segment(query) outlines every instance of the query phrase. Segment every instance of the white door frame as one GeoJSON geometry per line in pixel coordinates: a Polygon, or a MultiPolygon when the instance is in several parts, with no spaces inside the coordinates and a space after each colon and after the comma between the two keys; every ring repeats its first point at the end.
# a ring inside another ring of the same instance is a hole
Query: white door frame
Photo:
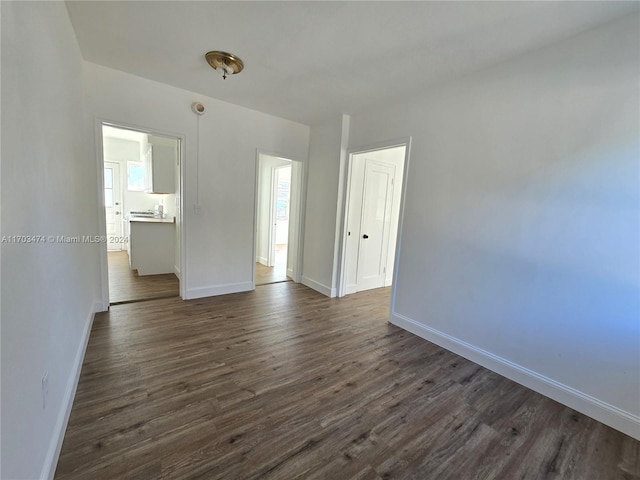
{"type": "MultiPolygon", "coordinates": [[[[290,189],[290,221],[289,226],[287,272],[295,283],[301,283],[302,270],[304,223],[304,205],[306,201],[305,192],[306,166],[304,161],[285,154],[269,152],[265,150],[256,149],[254,193],[254,233],[252,257],[252,278],[253,290],[256,285],[256,257],[258,233],[259,184],[260,180],[260,159],[262,155],[290,160],[292,171],[290,189]],[[295,255],[293,262],[289,262],[290,257],[290,249],[295,249],[295,255]],[[296,181],[296,195],[293,194],[293,185],[296,181]],[[292,222],[294,210],[296,215],[295,221],[292,222]],[[296,169],[298,174],[293,175],[296,169]],[[292,243],[292,233],[294,238],[292,243]]],[[[274,196],[270,195],[271,200],[270,213],[269,246],[269,258],[272,254],[274,229],[271,221],[275,218],[274,196]]],[[[272,195],[275,175],[277,166],[271,172],[272,195]]],[[[270,257],[268,263],[272,263],[270,257]]]]}
{"type": "MultiPolygon", "coordinates": [[[[184,189],[186,173],[186,169],[184,160],[186,156],[185,143],[185,135],[173,132],[169,132],[154,128],[144,127],[110,119],[95,117],[94,134],[96,153],[98,196],[98,232],[101,237],[106,239],[106,222],[104,188],[104,147],[102,127],[108,126],[141,132],[147,134],[155,134],[177,138],[179,142],[179,151],[180,193],[179,198],[181,218],[175,220],[180,223],[180,244],[179,248],[180,268],[180,278],[179,285],[181,298],[186,298],[187,273],[186,264],[186,226],[187,220],[184,214],[184,189]]],[[[101,284],[101,295],[102,303],[96,307],[96,311],[108,311],[110,302],[108,274],[107,245],[106,241],[99,244],[100,254],[101,284]]]]}
{"type": "Polygon", "coordinates": [[[348,226],[347,221],[349,213],[350,194],[353,160],[353,156],[370,152],[392,148],[396,147],[405,146],[404,170],[401,185],[402,190],[401,195],[395,255],[394,260],[393,283],[393,296],[392,303],[395,303],[395,288],[398,271],[398,260],[400,253],[406,190],[406,185],[408,177],[411,137],[407,137],[399,139],[376,143],[366,146],[349,149],[347,152],[348,161],[346,166],[347,174],[345,175],[344,194],[342,206],[341,238],[339,252],[339,266],[337,292],[338,297],[346,296],[346,249],[348,233],[348,226]]]}

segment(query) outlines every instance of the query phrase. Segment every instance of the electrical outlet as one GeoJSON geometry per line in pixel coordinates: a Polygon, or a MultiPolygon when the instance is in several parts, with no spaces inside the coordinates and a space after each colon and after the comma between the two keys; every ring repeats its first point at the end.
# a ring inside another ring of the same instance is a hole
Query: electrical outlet
{"type": "Polygon", "coordinates": [[[42,383],[42,399],[43,409],[47,408],[46,407],[46,402],[48,394],[49,383],[48,375],[48,371],[45,371],[43,375],[41,383],[42,383]]]}
{"type": "Polygon", "coordinates": [[[194,211],[195,215],[199,215],[201,212],[201,206],[199,204],[195,204],[194,207],[194,211]]]}

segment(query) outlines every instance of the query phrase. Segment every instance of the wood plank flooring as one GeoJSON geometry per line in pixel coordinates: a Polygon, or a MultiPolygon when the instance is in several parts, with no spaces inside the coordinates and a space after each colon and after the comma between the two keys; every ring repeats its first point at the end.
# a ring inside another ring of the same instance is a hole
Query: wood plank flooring
{"type": "Polygon", "coordinates": [[[82,479],[378,479],[526,479],[627,480],[640,478],[640,442],[387,323],[390,289],[374,290],[332,300],[301,285],[288,282],[259,287],[252,292],[188,301],[168,299],[114,306],[110,312],[96,316],[55,478],[59,480],[82,479]]]}
{"type": "Polygon", "coordinates": [[[256,285],[264,285],[272,283],[287,281],[289,280],[287,276],[287,244],[283,245],[276,245],[275,252],[275,267],[268,267],[256,261],[256,285]]]}
{"type": "Polygon", "coordinates": [[[279,270],[275,267],[268,267],[263,265],[259,263],[256,263],[256,286],[261,285],[265,285],[273,283],[288,281],[289,280],[286,275],[286,270],[279,270]]]}
{"type": "Polygon", "coordinates": [[[126,251],[109,251],[108,256],[109,287],[110,303],[127,302],[131,301],[144,300],[174,296],[179,296],[179,281],[175,274],[167,274],[139,276],[136,270],[130,269],[128,255],[126,251]]]}

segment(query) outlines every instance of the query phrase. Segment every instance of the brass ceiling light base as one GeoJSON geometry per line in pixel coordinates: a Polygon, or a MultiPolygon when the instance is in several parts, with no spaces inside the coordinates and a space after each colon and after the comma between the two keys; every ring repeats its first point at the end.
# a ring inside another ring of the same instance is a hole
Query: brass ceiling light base
{"type": "Polygon", "coordinates": [[[243,61],[239,58],[229,53],[220,51],[211,51],[206,53],[205,57],[209,65],[216,70],[221,69],[223,73],[223,79],[226,79],[227,75],[236,74],[242,71],[244,67],[243,61]]]}

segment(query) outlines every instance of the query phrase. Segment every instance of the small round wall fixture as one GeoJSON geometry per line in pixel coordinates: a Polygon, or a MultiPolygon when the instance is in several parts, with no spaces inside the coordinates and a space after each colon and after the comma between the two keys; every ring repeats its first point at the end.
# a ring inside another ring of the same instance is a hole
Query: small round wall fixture
{"type": "Polygon", "coordinates": [[[229,53],[221,51],[211,51],[206,53],[205,57],[209,65],[216,70],[220,69],[222,72],[223,79],[226,79],[228,75],[236,74],[242,71],[244,67],[243,61],[238,57],[229,53]]]}
{"type": "Polygon", "coordinates": [[[193,112],[199,115],[203,115],[205,112],[205,108],[203,104],[198,102],[194,102],[193,104],[192,102],[192,108],[193,112]]]}

